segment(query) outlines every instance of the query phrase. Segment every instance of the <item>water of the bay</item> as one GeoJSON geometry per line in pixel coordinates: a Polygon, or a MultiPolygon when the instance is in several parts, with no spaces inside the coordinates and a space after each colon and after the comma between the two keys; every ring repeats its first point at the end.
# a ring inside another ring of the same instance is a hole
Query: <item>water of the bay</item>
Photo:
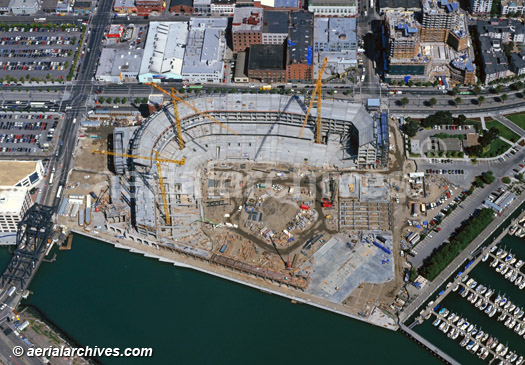
{"type": "MultiPolygon", "coordinates": [[[[397,364],[403,362],[433,364],[440,363],[434,357],[403,335],[305,305],[293,304],[286,299],[188,269],[183,269],[119,249],[92,239],[75,235],[72,251],[57,251],[57,260],[51,264],[44,261],[29,288],[35,293],[25,303],[33,306],[78,344],[103,347],[152,347],[155,355],[150,359],[100,358],[104,364],[141,363],[216,364],[244,364],[293,363],[312,364],[335,363],[360,364],[397,364]]],[[[10,256],[7,249],[0,249],[0,266],[5,267],[10,256]]]]}

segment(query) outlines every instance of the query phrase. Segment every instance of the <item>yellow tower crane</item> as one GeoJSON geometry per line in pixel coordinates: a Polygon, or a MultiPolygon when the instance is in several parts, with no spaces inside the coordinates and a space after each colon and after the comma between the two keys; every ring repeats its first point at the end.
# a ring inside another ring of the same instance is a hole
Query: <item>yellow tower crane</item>
{"type": "Polygon", "coordinates": [[[322,128],[321,119],[321,108],[322,86],[322,76],[326,67],[327,61],[328,63],[328,58],[325,57],[322,65],[318,73],[318,76],[307,111],[299,136],[301,138],[308,119],[315,99],[317,100],[317,110],[316,133],[316,143],[321,145],[321,126],[322,128]]]}
{"type": "Polygon", "coordinates": [[[233,130],[216,119],[207,113],[199,110],[193,105],[182,99],[178,92],[172,87],[170,92],[166,90],[155,83],[150,82],[145,84],[155,87],[154,88],[167,95],[172,99],[172,101],[176,123],[177,133],[178,136],[180,149],[184,149],[184,142],[182,136],[181,122],[178,111],[177,103],[179,102],[187,106],[191,109],[198,114],[208,118],[225,129],[238,136],[238,133],[233,130]]]}
{"type": "Polygon", "coordinates": [[[163,177],[161,169],[161,162],[172,163],[178,164],[179,166],[185,164],[185,158],[178,160],[168,159],[159,157],[159,152],[154,150],[155,157],[148,156],[144,156],[122,153],[118,153],[113,151],[99,150],[92,150],[92,154],[101,154],[115,156],[119,156],[128,158],[139,159],[143,159],[156,162],[156,163],[160,186],[165,215],[166,223],[167,225],[171,225],[171,220],[169,210],[164,183],[163,177]]]}

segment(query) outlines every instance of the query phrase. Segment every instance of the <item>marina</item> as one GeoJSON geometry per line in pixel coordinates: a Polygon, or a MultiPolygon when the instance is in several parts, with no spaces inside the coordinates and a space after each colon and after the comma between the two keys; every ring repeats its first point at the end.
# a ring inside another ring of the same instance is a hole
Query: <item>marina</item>
{"type": "Polygon", "coordinates": [[[525,278],[522,279],[525,254],[525,247],[521,238],[509,234],[512,227],[516,225],[521,217],[516,219],[506,229],[487,238],[483,246],[472,253],[472,259],[459,266],[452,274],[428,299],[424,307],[418,309],[416,319],[408,322],[410,328],[424,338],[431,339],[432,345],[447,352],[441,352],[461,363],[524,364],[523,349],[525,330],[525,303],[523,299],[523,291],[520,286],[525,278]],[[436,336],[436,331],[444,332],[445,336],[436,336]]]}

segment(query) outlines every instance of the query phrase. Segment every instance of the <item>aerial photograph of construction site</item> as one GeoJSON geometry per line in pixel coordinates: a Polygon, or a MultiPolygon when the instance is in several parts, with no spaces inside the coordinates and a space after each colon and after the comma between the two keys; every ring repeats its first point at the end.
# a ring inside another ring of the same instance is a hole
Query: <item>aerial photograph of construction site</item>
{"type": "Polygon", "coordinates": [[[525,305],[521,291],[525,288],[525,30],[523,0],[370,0],[3,0],[0,18],[0,267],[0,364],[169,363],[193,364],[346,363],[424,363],[525,365],[525,305]]]}
{"type": "Polygon", "coordinates": [[[179,102],[170,98],[170,93],[157,86],[165,97],[140,124],[108,128],[97,138],[81,138],[74,156],[75,163],[58,210],[58,223],[69,229],[105,239],[121,247],[182,266],[189,267],[287,297],[294,301],[307,303],[384,327],[395,328],[397,324],[387,310],[393,304],[400,288],[394,254],[400,247],[393,242],[392,182],[388,173],[393,155],[389,153],[389,135],[386,114],[367,111],[363,105],[333,101],[323,101],[319,128],[313,116],[305,119],[308,107],[300,97],[273,94],[201,96],[179,102]]]}

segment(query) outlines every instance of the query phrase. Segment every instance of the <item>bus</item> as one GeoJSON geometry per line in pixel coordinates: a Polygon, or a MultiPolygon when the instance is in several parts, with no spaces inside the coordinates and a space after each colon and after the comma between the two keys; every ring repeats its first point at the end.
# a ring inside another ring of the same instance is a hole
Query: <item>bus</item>
{"type": "Polygon", "coordinates": [[[471,91],[463,91],[458,94],[462,95],[470,95],[475,94],[471,91]]]}
{"type": "Polygon", "coordinates": [[[52,172],[50,176],[49,183],[49,185],[52,185],[53,183],[54,176],[54,172],[52,172]]]}
{"type": "Polygon", "coordinates": [[[60,185],[57,192],[56,197],[59,198],[61,197],[61,195],[63,187],[64,186],[60,185]]]}
{"type": "Polygon", "coordinates": [[[12,295],[16,290],[16,286],[12,286],[9,290],[7,294],[10,298],[12,295]]]}
{"type": "Polygon", "coordinates": [[[204,87],[201,85],[190,85],[189,88],[192,89],[201,89],[204,87]]]}
{"type": "Polygon", "coordinates": [[[34,22],[39,23],[45,22],[47,19],[45,18],[34,18],[34,22]]]}
{"type": "Polygon", "coordinates": [[[45,108],[45,102],[30,102],[30,107],[33,108],[45,108]]]}

